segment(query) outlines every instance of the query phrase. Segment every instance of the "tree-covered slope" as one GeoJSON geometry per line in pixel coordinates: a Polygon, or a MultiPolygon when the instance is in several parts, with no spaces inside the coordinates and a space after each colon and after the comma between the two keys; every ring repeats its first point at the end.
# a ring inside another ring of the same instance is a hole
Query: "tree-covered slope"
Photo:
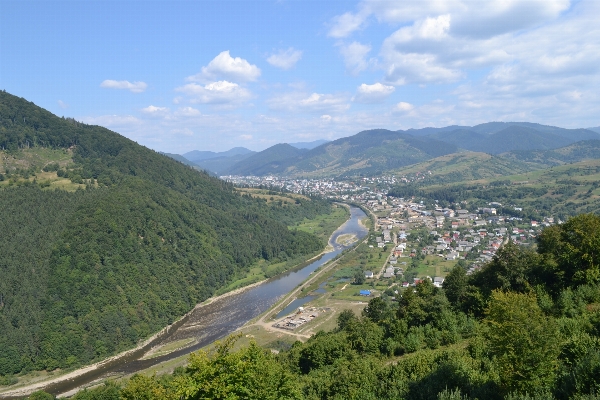
{"type": "Polygon", "coordinates": [[[524,162],[548,166],[553,166],[568,163],[574,163],[586,160],[596,159],[600,159],[600,140],[584,140],[567,146],[551,150],[510,151],[502,155],[503,157],[524,162]]]}
{"type": "Polygon", "coordinates": [[[306,205],[280,206],[237,194],[230,185],[141,146],[109,130],[59,118],[29,102],[0,91],[0,146],[2,153],[18,159],[21,154],[44,148],[71,149],[73,162],[59,165],[44,173],[32,167],[26,172],[2,163],[2,171],[7,179],[0,186],[0,255],[0,376],[35,369],[50,369],[87,363],[129,347],[171,322],[249,269],[252,263],[260,259],[279,260],[319,251],[324,245],[314,236],[303,232],[291,231],[280,221],[283,214],[288,220],[328,212],[330,206],[315,200],[306,205]],[[75,186],[88,189],[71,192],[43,189],[36,181],[36,174],[71,180],[75,186]]]}

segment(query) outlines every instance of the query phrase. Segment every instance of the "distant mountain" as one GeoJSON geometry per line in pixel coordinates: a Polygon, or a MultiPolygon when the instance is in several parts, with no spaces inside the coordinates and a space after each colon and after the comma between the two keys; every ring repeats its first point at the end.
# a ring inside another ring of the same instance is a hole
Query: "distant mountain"
{"type": "Polygon", "coordinates": [[[593,132],[585,129],[567,129],[558,127],[526,122],[490,122],[474,126],[469,129],[478,133],[489,134],[493,134],[506,129],[512,126],[529,128],[537,131],[541,133],[548,133],[563,137],[570,139],[572,143],[583,140],[594,139],[598,139],[597,132],[593,132]]]}
{"type": "Polygon", "coordinates": [[[567,129],[530,123],[517,123],[491,122],[471,127],[462,128],[450,131],[439,130],[426,136],[455,145],[466,150],[496,154],[516,150],[545,150],[562,147],[583,140],[600,139],[600,135],[590,130],[582,129],[567,129]]]}
{"type": "Polygon", "coordinates": [[[232,156],[224,156],[208,159],[197,161],[195,165],[200,168],[207,171],[211,172],[217,175],[223,175],[232,167],[237,163],[250,157],[256,153],[251,151],[250,153],[234,155],[232,156]]]}
{"type": "Polygon", "coordinates": [[[328,142],[310,150],[299,150],[287,144],[274,146],[247,159],[235,165],[229,170],[227,174],[244,175],[254,175],[277,174],[295,176],[338,176],[348,174],[374,174],[433,158],[438,156],[455,152],[457,148],[444,142],[431,138],[414,136],[402,131],[392,131],[381,129],[360,132],[356,135],[328,142]]]}
{"type": "Polygon", "coordinates": [[[482,146],[485,142],[487,138],[487,135],[481,134],[471,130],[468,128],[460,128],[452,131],[438,131],[426,136],[445,142],[450,143],[459,148],[467,149],[471,149],[482,146]]]}
{"type": "Polygon", "coordinates": [[[405,131],[414,136],[424,136],[436,134],[440,133],[453,131],[459,129],[469,129],[472,127],[466,126],[451,125],[453,126],[449,126],[440,128],[425,127],[427,128],[414,129],[412,128],[405,131]]]}
{"type": "Polygon", "coordinates": [[[199,161],[217,158],[222,157],[230,157],[235,156],[255,153],[255,152],[246,148],[242,147],[236,147],[224,152],[200,151],[196,150],[185,153],[183,155],[186,159],[196,164],[199,161]]]}
{"type": "Polygon", "coordinates": [[[171,158],[184,164],[190,166],[194,167],[197,166],[196,164],[190,161],[183,156],[178,154],[168,153],[162,152],[158,152],[161,154],[171,158]]]}
{"type": "Polygon", "coordinates": [[[574,143],[564,147],[550,150],[511,151],[500,155],[506,158],[539,165],[545,167],[559,165],[567,163],[574,163],[594,159],[600,159],[600,140],[587,140],[574,143]]]}
{"type": "Polygon", "coordinates": [[[301,155],[309,151],[305,149],[299,149],[288,144],[284,143],[275,145],[258,153],[253,154],[249,157],[237,163],[227,170],[225,174],[232,175],[256,175],[258,176],[272,174],[276,174],[284,172],[287,167],[301,155]]]}
{"type": "MultiPolygon", "coordinates": [[[[490,122],[471,127],[457,125],[440,128],[428,128],[393,131],[382,129],[367,130],[351,136],[324,143],[316,147],[298,153],[296,148],[303,143],[277,145],[233,164],[230,160],[220,160],[209,165],[203,164],[205,168],[222,174],[245,175],[257,175],[276,174],[292,176],[340,176],[360,174],[370,175],[383,173],[456,152],[460,149],[497,155],[502,153],[538,150],[542,151],[561,148],[583,140],[600,140],[600,134],[589,129],[568,129],[525,122],[490,122]]],[[[520,166],[519,171],[529,167],[520,166]]]]}
{"type": "Polygon", "coordinates": [[[299,149],[312,149],[321,145],[330,142],[327,140],[315,140],[317,141],[307,142],[287,143],[290,144],[290,145],[299,149]]]}
{"type": "Polygon", "coordinates": [[[504,129],[489,135],[481,142],[472,146],[468,144],[466,148],[470,150],[486,152],[492,154],[499,154],[507,151],[518,150],[549,149],[561,147],[572,142],[568,139],[551,133],[541,132],[534,129],[520,126],[509,126],[504,129]]]}
{"type": "Polygon", "coordinates": [[[588,128],[586,129],[600,134],[600,125],[599,127],[588,128]]]}

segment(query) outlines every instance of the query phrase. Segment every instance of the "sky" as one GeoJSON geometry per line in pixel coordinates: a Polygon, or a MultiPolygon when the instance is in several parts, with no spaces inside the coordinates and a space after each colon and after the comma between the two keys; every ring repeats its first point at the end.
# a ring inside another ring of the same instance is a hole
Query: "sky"
{"type": "Polygon", "coordinates": [[[571,128],[600,127],[600,1],[594,0],[371,0],[349,1],[304,0],[182,1],[56,1],[0,0],[0,88],[37,104],[55,114],[106,127],[155,150],[181,154],[193,150],[223,151],[239,146],[259,151],[281,142],[303,142],[349,136],[366,129],[383,128],[393,130],[454,125],[472,125],[493,121],[524,121],[571,128]]]}

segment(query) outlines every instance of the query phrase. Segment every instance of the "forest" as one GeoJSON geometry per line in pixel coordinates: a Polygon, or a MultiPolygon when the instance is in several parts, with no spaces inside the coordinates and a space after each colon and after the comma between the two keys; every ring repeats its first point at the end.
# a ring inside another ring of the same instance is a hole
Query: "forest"
{"type": "Polygon", "coordinates": [[[0,95],[0,146],[2,154],[18,159],[27,149],[56,149],[72,153],[72,162],[66,164],[50,163],[42,167],[3,170],[7,180],[0,188],[0,255],[0,384],[11,384],[12,375],[29,371],[71,368],[104,358],[131,347],[174,321],[249,269],[259,260],[278,262],[321,251],[326,244],[310,233],[288,229],[294,222],[332,211],[329,203],[316,199],[298,199],[292,204],[271,203],[240,194],[229,184],[141,146],[107,129],[57,117],[31,103],[2,91],[0,95]],[[55,174],[56,179],[70,180],[78,190],[56,190],[35,180],[41,172],[55,174]]]}
{"type": "MultiPolygon", "coordinates": [[[[539,237],[536,251],[510,242],[499,250],[494,259],[470,276],[459,264],[452,271],[440,289],[427,280],[404,291],[395,302],[378,297],[371,299],[360,316],[348,310],[338,315],[337,328],[328,332],[321,331],[303,343],[298,341],[286,351],[275,354],[252,343],[239,349],[235,348],[236,336],[229,337],[212,349],[191,354],[187,366],[177,368],[172,375],[154,376],[136,375],[121,385],[109,382],[96,388],[82,391],[72,397],[77,400],[122,399],[431,399],[445,400],[490,399],[524,400],[551,399],[600,399],[600,217],[589,213],[572,218],[564,224],[546,228],[539,237]]],[[[33,400],[53,397],[41,392],[31,396],[33,400]]]]}

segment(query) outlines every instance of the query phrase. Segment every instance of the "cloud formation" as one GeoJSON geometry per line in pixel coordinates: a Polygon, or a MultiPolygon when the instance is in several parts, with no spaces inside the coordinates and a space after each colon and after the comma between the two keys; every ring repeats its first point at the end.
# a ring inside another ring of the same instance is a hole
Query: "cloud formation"
{"type": "Polygon", "coordinates": [[[339,113],[348,110],[350,106],[347,95],[325,94],[314,93],[310,94],[302,93],[288,93],[283,95],[273,97],[267,101],[271,109],[278,110],[282,110],[295,112],[324,113],[339,113]]]}
{"type": "Polygon", "coordinates": [[[390,95],[395,91],[395,87],[391,86],[384,85],[380,83],[376,83],[371,85],[365,84],[361,84],[357,89],[357,93],[352,100],[359,103],[380,103],[384,101],[390,95]]]}
{"type": "Polygon", "coordinates": [[[229,50],[222,52],[218,55],[206,66],[202,68],[200,73],[187,78],[188,81],[195,82],[205,83],[221,79],[242,82],[256,81],[261,74],[261,70],[255,65],[250,64],[248,61],[239,57],[231,57],[229,50]]]}
{"type": "Polygon", "coordinates": [[[357,75],[360,71],[366,70],[369,64],[366,58],[371,49],[371,45],[365,45],[355,41],[347,45],[343,44],[340,45],[340,52],[343,56],[345,65],[348,72],[353,75],[357,75]]]}
{"type": "Polygon", "coordinates": [[[148,85],[144,82],[138,81],[132,83],[126,80],[121,81],[111,80],[104,80],[99,86],[103,88],[118,89],[122,89],[131,91],[133,93],[140,93],[145,91],[148,85]]]}
{"type": "Polygon", "coordinates": [[[302,57],[302,51],[294,49],[295,48],[291,47],[286,50],[279,50],[277,53],[273,54],[267,58],[267,62],[275,67],[287,70],[293,67],[302,57]]]}
{"type": "Polygon", "coordinates": [[[235,83],[223,80],[203,85],[195,83],[190,83],[176,89],[176,91],[181,92],[189,96],[190,102],[194,103],[209,104],[239,104],[251,98],[251,94],[250,91],[235,83]]]}

